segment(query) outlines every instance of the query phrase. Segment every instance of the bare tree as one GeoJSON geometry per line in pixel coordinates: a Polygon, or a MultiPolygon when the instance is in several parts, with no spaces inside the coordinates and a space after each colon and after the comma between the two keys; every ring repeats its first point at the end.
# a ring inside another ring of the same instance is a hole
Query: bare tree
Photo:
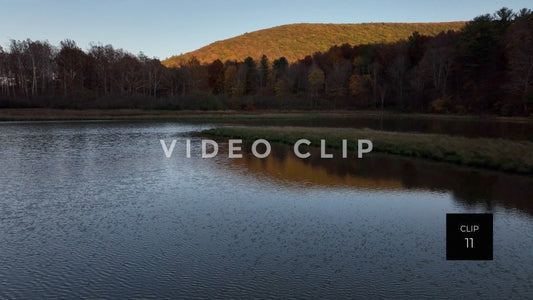
{"type": "Polygon", "coordinates": [[[56,57],[56,61],[58,66],[59,80],[60,81],[64,92],[64,96],[68,96],[72,92],[78,90],[83,90],[85,77],[84,74],[84,68],[86,60],[86,54],[78,47],[74,41],[68,39],[61,42],[61,49],[56,57]]]}

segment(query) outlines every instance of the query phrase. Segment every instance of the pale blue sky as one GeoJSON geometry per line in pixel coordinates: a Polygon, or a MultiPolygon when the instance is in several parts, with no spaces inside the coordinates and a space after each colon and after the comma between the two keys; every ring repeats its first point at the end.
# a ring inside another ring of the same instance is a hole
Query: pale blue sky
{"type": "Polygon", "coordinates": [[[56,45],[65,38],[73,39],[85,50],[91,41],[111,44],[118,48],[122,48],[136,54],[141,51],[148,55],[163,59],[174,54],[184,53],[199,48],[217,40],[229,38],[243,33],[284,24],[307,22],[318,23],[406,22],[426,22],[468,20],[483,13],[491,13],[504,6],[517,10],[524,7],[533,8],[531,1],[498,1],[494,0],[476,1],[458,0],[440,1],[413,1],[409,0],[399,1],[390,0],[344,1],[311,0],[301,1],[251,1],[216,1],[108,0],[0,0],[0,45],[6,47],[10,39],[46,39],[56,45]]]}

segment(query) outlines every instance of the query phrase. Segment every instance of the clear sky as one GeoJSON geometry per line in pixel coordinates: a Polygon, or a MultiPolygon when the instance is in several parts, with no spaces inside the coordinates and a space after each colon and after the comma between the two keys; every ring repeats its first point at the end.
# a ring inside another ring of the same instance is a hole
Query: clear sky
{"type": "Polygon", "coordinates": [[[56,46],[65,38],[73,39],[85,50],[91,42],[111,44],[117,48],[122,48],[136,54],[142,51],[147,55],[163,59],[172,55],[191,51],[215,41],[228,38],[248,32],[284,24],[308,22],[313,23],[409,22],[430,22],[468,20],[483,13],[491,13],[504,6],[517,10],[524,7],[533,8],[531,1],[463,0],[434,1],[388,0],[346,1],[322,0],[288,1],[273,0],[253,1],[238,1],[226,0],[216,1],[108,0],[0,0],[0,45],[6,47],[11,39],[20,39],[47,40],[56,46]]]}

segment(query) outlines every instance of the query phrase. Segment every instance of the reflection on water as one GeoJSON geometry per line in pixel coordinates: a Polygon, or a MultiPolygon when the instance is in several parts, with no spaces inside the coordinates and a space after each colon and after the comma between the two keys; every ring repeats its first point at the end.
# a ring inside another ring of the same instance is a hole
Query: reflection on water
{"type": "Polygon", "coordinates": [[[266,161],[250,158],[231,160],[224,155],[225,146],[215,159],[200,159],[199,139],[193,138],[193,158],[184,158],[185,140],[191,133],[209,126],[166,123],[119,122],[45,122],[0,124],[0,299],[71,298],[187,299],[192,298],[361,298],[428,299],[443,298],[530,298],[533,279],[533,219],[527,195],[531,195],[531,179],[388,156],[372,155],[370,159],[323,160],[317,159],[295,160],[286,146],[273,145],[273,153],[266,161]],[[445,261],[445,213],[494,212],[494,261],[445,261]],[[158,139],[178,139],[174,157],[166,159],[158,139]]]}
{"type": "Polygon", "coordinates": [[[308,185],[331,186],[344,186],[362,189],[387,190],[399,190],[420,189],[451,192],[456,200],[467,205],[482,205],[490,212],[495,205],[518,209],[533,215],[533,203],[530,198],[533,193],[533,178],[471,168],[454,166],[446,164],[375,153],[369,154],[363,159],[349,158],[343,159],[340,152],[332,152],[335,158],[329,159],[321,159],[319,148],[310,148],[311,157],[307,159],[301,159],[295,156],[291,147],[273,143],[271,155],[265,159],[259,159],[252,155],[245,155],[251,153],[249,146],[244,150],[244,159],[233,159],[234,164],[241,166],[250,172],[275,178],[278,182],[283,183],[299,182],[308,185]]]}

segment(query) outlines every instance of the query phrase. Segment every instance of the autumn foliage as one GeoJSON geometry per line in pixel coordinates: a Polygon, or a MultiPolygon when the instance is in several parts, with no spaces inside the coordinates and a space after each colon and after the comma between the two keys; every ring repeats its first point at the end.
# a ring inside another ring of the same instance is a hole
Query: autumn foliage
{"type": "Polygon", "coordinates": [[[390,109],[408,111],[468,114],[489,113],[504,115],[529,115],[533,101],[533,13],[526,8],[516,13],[504,8],[491,15],[482,15],[465,24],[460,31],[447,30],[431,36],[414,30],[407,38],[392,42],[336,45],[323,52],[314,52],[293,61],[284,56],[249,56],[241,60],[222,60],[218,58],[206,63],[193,56],[172,67],[167,67],[158,60],[141,54],[135,55],[108,45],[91,45],[88,51],[82,51],[73,41],[65,40],[58,48],[41,41],[12,41],[8,51],[0,50],[0,107],[11,107],[198,109],[208,110],[221,109],[247,110],[264,109],[390,109]]]}
{"type": "Polygon", "coordinates": [[[460,30],[467,22],[443,22],[439,23],[374,23],[352,24],[317,24],[305,23],[284,25],[243,34],[229,39],[215,42],[199,49],[182,55],[173,56],[163,61],[164,66],[177,66],[195,56],[201,63],[209,63],[217,59],[223,61],[230,60],[243,61],[247,56],[259,60],[263,54],[273,58],[284,57],[291,63],[304,58],[308,55],[319,51],[324,52],[334,45],[341,45],[346,43],[354,45],[380,43],[391,43],[407,38],[415,31],[428,36],[433,36],[443,31],[460,30]]]}

